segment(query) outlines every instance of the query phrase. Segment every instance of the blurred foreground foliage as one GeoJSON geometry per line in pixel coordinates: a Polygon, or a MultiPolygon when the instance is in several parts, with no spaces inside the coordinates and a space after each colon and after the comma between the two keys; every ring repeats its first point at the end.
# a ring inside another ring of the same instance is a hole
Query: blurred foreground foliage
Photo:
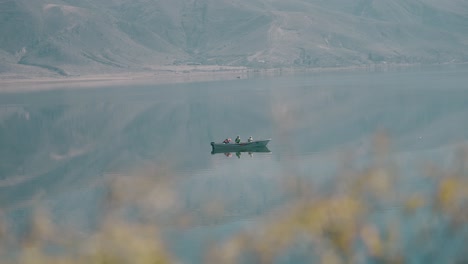
{"type": "MultiPolygon", "coordinates": [[[[468,151],[460,151],[450,170],[440,170],[430,165],[418,177],[417,181],[425,184],[418,188],[406,189],[406,176],[401,174],[388,157],[388,143],[385,138],[377,138],[375,145],[374,162],[365,169],[351,169],[345,164],[343,170],[329,187],[317,186],[293,176],[285,188],[292,187],[290,191],[301,193],[283,207],[266,215],[251,229],[237,233],[224,241],[211,246],[204,259],[206,263],[468,263],[468,177],[468,151]]],[[[161,230],[161,214],[175,225],[188,227],[192,219],[190,213],[178,208],[175,181],[170,172],[156,168],[150,168],[129,177],[114,177],[108,183],[108,193],[97,228],[90,234],[55,225],[45,210],[37,209],[31,220],[31,229],[26,236],[18,238],[10,232],[5,221],[0,221],[0,263],[94,263],[98,264],[137,263],[180,263],[168,248],[161,230]]],[[[222,204],[209,204],[203,213],[215,217],[222,209],[222,204]]]]}

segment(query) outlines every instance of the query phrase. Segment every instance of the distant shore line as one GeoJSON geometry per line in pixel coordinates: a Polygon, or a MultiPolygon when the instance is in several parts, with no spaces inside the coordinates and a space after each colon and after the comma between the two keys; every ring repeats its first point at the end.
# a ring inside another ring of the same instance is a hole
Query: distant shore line
{"type": "Polygon", "coordinates": [[[94,88],[131,85],[156,85],[182,83],[201,82],[243,79],[259,76],[274,76],[287,75],[297,73],[342,72],[378,71],[404,69],[423,67],[442,66],[442,65],[402,64],[390,64],[382,65],[377,65],[354,66],[338,67],[290,68],[273,68],[263,69],[242,67],[226,66],[211,66],[207,65],[193,66],[189,65],[179,66],[159,67],[142,71],[134,71],[115,73],[92,74],[61,76],[48,76],[46,77],[9,74],[0,75],[0,92],[12,93],[64,89],[94,88]]]}

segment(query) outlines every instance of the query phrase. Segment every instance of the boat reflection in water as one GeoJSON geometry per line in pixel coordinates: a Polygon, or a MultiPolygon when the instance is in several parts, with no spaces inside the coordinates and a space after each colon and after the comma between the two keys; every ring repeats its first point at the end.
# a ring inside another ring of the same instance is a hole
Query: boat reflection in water
{"type": "Polygon", "coordinates": [[[239,159],[242,153],[248,153],[248,154],[251,158],[253,155],[253,153],[271,153],[271,151],[265,146],[262,147],[250,148],[247,150],[240,150],[232,151],[232,152],[225,149],[213,149],[211,152],[212,155],[221,153],[228,157],[232,157],[234,155],[231,153],[235,153],[235,154],[239,159]]]}

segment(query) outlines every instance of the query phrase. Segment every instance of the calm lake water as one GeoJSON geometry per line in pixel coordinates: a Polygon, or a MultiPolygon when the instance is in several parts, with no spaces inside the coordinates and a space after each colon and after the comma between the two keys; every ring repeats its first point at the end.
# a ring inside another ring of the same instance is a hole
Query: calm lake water
{"type": "MultiPolygon", "coordinates": [[[[185,211],[200,212],[203,205],[221,199],[226,206],[223,217],[214,221],[202,218],[191,228],[179,230],[168,225],[167,232],[174,252],[188,262],[202,259],[204,242],[218,239],[249,225],[284,202],[291,194],[283,191],[283,186],[289,177],[304,177],[323,185],[343,169],[342,159],[352,157],[355,168],[364,167],[372,161],[372,139],[377,132],[385,131],[391,142],[389,151],[404,175],[416,174],[428,161],[440,167],[450,166],[457,148],[468,140],[468,69],[464,67],[382,72],[353,72],[300,74],[274,77],[256,77],[223,81],[184,84],[135,86],[88,89],[71,89],[40,92],[0,94],[0,206],[19,233],[26,225],[31,205],[44,204],[50,207],[56,221],[87,228],[100,212],[99,202],[105,197],[99,183],[103,178],[126,174],[145,167],[162,168],[178,179],[178,185],[182,193],[177,202],[185,211]],[[210,141],[220,141],[238,135],[245,140],[251,135],[256,139],[271,138],[269,153],[211,154],[210,141]]],[[[412,183],[408,188],[417,188],[418,183],[412,183]]]]}

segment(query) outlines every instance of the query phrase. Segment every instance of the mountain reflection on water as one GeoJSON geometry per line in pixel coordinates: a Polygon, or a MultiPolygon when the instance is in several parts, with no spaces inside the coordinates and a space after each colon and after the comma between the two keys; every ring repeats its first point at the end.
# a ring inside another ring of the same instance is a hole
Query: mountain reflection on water
{"type": "MultiPolygon", "coordinates": [[[[201,259],[200,241],[220,239],[280,206],[300,192],[301,183],[293,193],[285,191],[286,185],[296,179],[311,181],[319,186],[334,179],[351,156],[355,167],[360,168],[373,162],[372,139],[376,131],[385,130],[391,141],[390,156],[404,173],[411,176],[427,161],[443,167],[450,163],[456,146],[466,142],[468,135],[467,75],[465,70],[432,72],[338,73],[303,75],[203,83],[94,89],[2,94],[0,100],[0,207],[10,219],[11,224],[19,230],[27,226],[26,213],[31,206],[44,205],[50,207],[56,221],[88,228],[99,218],[102,201],[106,199],[107,189],[102,183],[116,175],[127,175],[131,180],[132,172],[149,167],[170,172],[178,194],[174,207],[164,208],[163,222],[171,231],[174,251],[187,261],[201,259]],[[274,138],[269,147],[260,151],[210,153],[209,141],[232,134],[274,138]],[[172,217],[179,210],[197,215],[191,226],[204,227],[184,231],[171,229],[172,217]],[[214,201],[222,201],[224,210],[215,218],[207,217],[204,207],[214,201]],[[227,153],[236,159],[225,159],[227,153]]],[[[410,191],[421,186],[409,177],[402,191],[410,191]]]]}

